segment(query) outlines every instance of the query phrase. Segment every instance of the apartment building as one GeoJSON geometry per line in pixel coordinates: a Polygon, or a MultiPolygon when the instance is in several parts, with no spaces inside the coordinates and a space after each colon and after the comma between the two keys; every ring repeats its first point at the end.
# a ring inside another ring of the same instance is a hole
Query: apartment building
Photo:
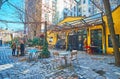
{"type": "Polygon", "coordinates": [[[27,0],[25,1],[26,13],[26,24],[27,22],[26,27],[27,25],[28,38],[32,39],[36,36],[39,36],[41,32],[41,30],[45,29],[44,28],[44,24],[46,20],[47,21],[47,25],[48,27],[53,24],[54,16],[56,12],[55,13],[56,9],[55,6],[56,8],[56,0],[27,0]]]}
{"type": "Polygon", "coordinates": [[[13,32],[12,31],[0,29],[0,40],[2,40],[3,45],[4,43],[12,40],[13,36],[13,32]]]}
{"type": "Polygon", "coordinates": [[[57,10],[59,13],[59,17],[60,15],[59,20],[60,21],[69,16],[77,16],[77,9],[76,5],[77,3],[73,0],[58,0],[57,3],[57,10]]]}
{"type": "MultiPolygon", "coordinates": [[[[104,9],[104,5],[103,0],[79,0],[78,5],[78,16],[87,16],[85,17],[89,16],[102,12],[106,11],[104,9]]],[[[120,0],[110,0],[111,8],[111,10],[115,9],[119,4],[120,6],[120,0]]]]}

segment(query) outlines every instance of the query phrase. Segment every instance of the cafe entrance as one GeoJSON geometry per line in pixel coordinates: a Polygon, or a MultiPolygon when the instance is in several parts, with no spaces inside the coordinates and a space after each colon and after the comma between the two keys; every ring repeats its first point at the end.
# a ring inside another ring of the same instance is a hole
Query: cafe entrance
{"type": "Polygon", "coordinates": [[[91,44],[92,46],[96,46],[98,48],[95,49],[95,53],[102,53],[102,29],[94,29],[96,30],[91,30],[91,44]]]}
{"type": "Polygon", "coordinates": [[[67,50],[73,51],[71,50],[78,50],[78,33],[73,30],[74,31],[71,31],[68,36],[68,37],[67,41],[68,39],[67,50]]]}
{"type": "Polygon", "coordinates": [[[85,29],[81,29],[79,30],[78,31],[78,45],[79,43],[78,49],[81,51],[83,51],[84,47],[83,42],[86,37],[87,39],[87,30],[85,29]]]}

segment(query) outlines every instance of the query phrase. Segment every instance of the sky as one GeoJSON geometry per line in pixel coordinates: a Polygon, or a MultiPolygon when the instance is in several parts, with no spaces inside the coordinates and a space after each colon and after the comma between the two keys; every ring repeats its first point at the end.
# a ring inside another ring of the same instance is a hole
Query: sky
{"type": "MultiPolygon", "coordinates": [[[[7,2],[5,2],[2,6],[0,10],[0,20],[12,21],[16,22],[14,21],[20,21],[21,23],[21,21],[18,17],[19,13],[18,15],[18,10],[16,9],[7,2]]],[[[8,28],[8,30],[18,31],[19,30],[23,30],[24,29],[24,25],[20,23],[4,23],[0,21],[0,28],[4,29],[8,28]]],[[[21,9],[24,8],[24,0],[8,0],[9,2],[21,9]]]]}

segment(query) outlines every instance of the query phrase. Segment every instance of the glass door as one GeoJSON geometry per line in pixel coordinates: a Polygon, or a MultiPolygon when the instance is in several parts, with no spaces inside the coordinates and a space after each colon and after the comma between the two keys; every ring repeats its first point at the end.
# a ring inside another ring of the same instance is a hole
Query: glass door
{"type": "Polygon", "coordinates": [[[102,29],[94,29],[96,30],[91,30],[91,45],[93,46],[97,46],[99,48],[95,51],[99,53],[100,52],[102,52],[102,29]]]}

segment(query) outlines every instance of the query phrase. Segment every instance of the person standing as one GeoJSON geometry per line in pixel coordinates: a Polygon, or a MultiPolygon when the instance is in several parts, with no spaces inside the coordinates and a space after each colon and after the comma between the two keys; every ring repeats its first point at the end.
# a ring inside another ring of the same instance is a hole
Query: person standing
{"type": "Polygon", "coordinates": [[[24,56],[25,46],[23,41],[21,41],[20,48],[21,56],[24,56]]]}
{"type": "Polygon", "coordinates": [[[20,45],[18,45],[17,48],[17,57],[19,57],[20,51],[20,45]]]}
{"type": "Polygon", "coordinates": [[[15,42],[13,42],[11,47],[12,49],[12,56],[15,56],[16,46],[15,42]]]}
{"type": "Polygon", "coordinates": [[[84,46],[85,49],[87,46],[87,38],[85,38],[83,42],[84,46]]]}

